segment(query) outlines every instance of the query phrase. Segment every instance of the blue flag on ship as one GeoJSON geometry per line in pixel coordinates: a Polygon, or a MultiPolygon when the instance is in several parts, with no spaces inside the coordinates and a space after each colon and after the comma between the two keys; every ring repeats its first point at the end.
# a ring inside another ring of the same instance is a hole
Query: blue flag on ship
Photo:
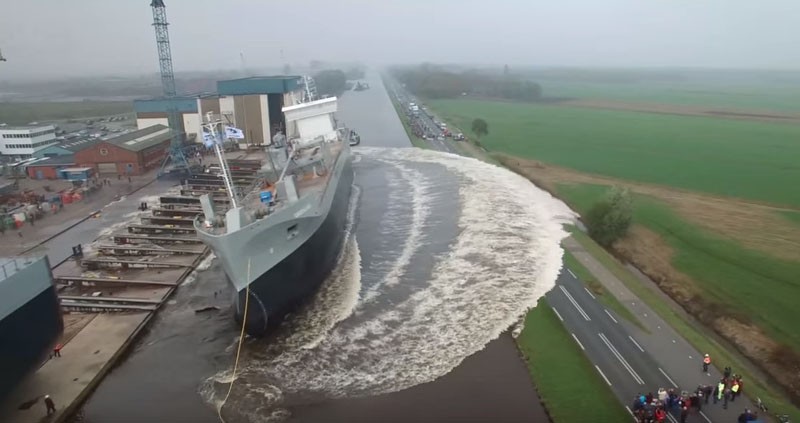
{"type": "Polygon", "coordinates": [[[225,126],[225,133],[227,138],[238,139],[245,139],[244,134],[242,130],[231,126],[225,126]]]}

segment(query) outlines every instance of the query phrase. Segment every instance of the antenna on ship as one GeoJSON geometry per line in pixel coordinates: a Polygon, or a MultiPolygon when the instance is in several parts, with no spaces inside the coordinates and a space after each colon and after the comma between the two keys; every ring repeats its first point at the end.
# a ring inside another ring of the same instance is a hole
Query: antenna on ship
{"type": "Polygon", "coordinates": [[[233,184],[229,166],[225,157],[224,152],[221,146],[222,140],[221,133],[218,134],[217,128],[222,124],[222,120],[213,118],[212,112],[208,112],[206,115],[206,121],[203,125],[203,128],[208,130],[209,134],[208,135],[204,134],[204,138],[209,137],[212,143],[220,165],[220,169],[222,173],[223,181],[228,192],[231,203],[231,208],[233,209],[237,208],[237,202],[236,193],[233,184]]]}
{"type": "Polygon", "coordinates": [[[305,97],[303,102],[310,102],[316,100],[318,95],[316,86],[315,81],[310,75],[306,75],[303,77],[304,81],[304,97],[305,97]]]}

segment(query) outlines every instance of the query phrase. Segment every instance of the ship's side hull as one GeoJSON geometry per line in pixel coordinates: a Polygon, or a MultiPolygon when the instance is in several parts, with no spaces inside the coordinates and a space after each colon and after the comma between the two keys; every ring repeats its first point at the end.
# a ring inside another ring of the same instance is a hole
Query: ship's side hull
{"type": "MultiPolygon", "coordinates": [[[[353,180],[353,173],[350,156],[347,158],[336,186],[336,190],[327,213],[319,227],[296,249],[273,267],[253,280],[249,287],[250,295],[245,329],[251,336],[261,336],[271,327],[280,322],[284,316],[313,294],[335,267],[344,239],[353,180]]],[[[247,289],[241,289],[238,293],[235,306],[237,322],[244,322],[244,308],[247,289]]]]}
{"type": "Polygon", "coordinates": [[[55,289],[52,285],[0,320],[0,375],[0,400],[4,397],[28,374],[37,368],[45,360],[63,331],[63,322],[55,289]]]}

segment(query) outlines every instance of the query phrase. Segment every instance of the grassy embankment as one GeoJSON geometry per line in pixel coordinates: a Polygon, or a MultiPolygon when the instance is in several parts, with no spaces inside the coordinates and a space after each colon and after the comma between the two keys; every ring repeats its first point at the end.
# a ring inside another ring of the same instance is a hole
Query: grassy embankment
{"type": "MultiPolygon", "coordinates": [[[[788,204],[796,208],[800,203],[800,169],[792,164],[800,154],[800,127],[782,124],[572,108],[473,101],[436,101],[431,104],[447,120],[464,125],[476,116],[489,121],[490,133],[481,143],[489,149],[589,173],[725,196],[734,196],[763,202],[788,204]]],[[[794,282],[800,268],[797,263],[745,248],[730,239],[686,221],[661,202],[641,196],[636,200],[636,222],[656,233],[674,252],[665,258],[674,267],[689,276],[705,302],[720,312],[757,325],[774,339],[800,351],[800,334],[792,330],[794,321],[800,318],[800,309],[791,304],[800,296],[800,283],[794,282]]],[[[626,270],[619,268],[615,273],[701,351],[707,351],[740,369],[737,358],[691,325],[626,270]]],[[[556,191],[574,207],[584,211],[603,194],[604,188],[587,185],[559,185],[556,191]]],[[[751,392],[771,403],[775,410],[797,411],[774,390],[762,383],[754,383],[751,392]]],[[[783,211],[786,221],[798,219],[795,211],[783,211]]],[[[605,261],[609,267],[617,262],[608,256],[605,261]]],[[[595,246],[595,254],[602,258],[603,250],[595,246]]]]}
{"type": "MultiPolygon", "coordinates": [[[[794,348],[800,351],[800,335],[793,323],[800,320],[800,307],[795,306],[800,294],[800,283],[796,280],[800,272],[800,263],[781,260],[746,249],[735,243],[715,235],[680,218],[665,204],[650,197],[634,195],[634,221],[656,232],[674,251],[672,263],[678,270],[687,274],[695,281],[705,301],[724,307],[735,307],[736,313],[766,329],[773,338],[782,340],[794,348]]],[[[607,187],[596,185],[564,185],[558,188],[559,195],[580,213],[584,213],[594,204],[606,195],[607,187]]]]}
{"type": "Polygon", "coordinates": [[[593,421],[612,422],[630,421],[630,416],[613,394],[591,363],[579,349],[547,303],[545,299],[541,299],[537,307],[530,311],[526,317],[524,329],[516,341],[526,360],[531,376],[535,383],[540,396],[554,422],[560,423],[586,421],[589,415],[593,421]]]}
{"type": "Polygon", "coordinates": [[[761,111],[766,110],[778,112],[800,112],[800,104],[797,100],[800,90],[797,85],[789,84],[757,83],[735,86],[728,84],[718,84],[710,85],[709,81],[689,83],[683,82],[656,82],[652,81],[624,83],[614,82],[585,82],[560,80],[562,81],[542,81],[547,95],[551,97],[560,97],[643,103],[677,105],[721,109],[751,110],[761,111]]]}
{"type": "Polygon", "coordinates": [[[759,397],[775,412],[790,414],[794,420],[800,417],[800,410],[792,404],[781,391],[771,384],[765,382],[751,373],[741,359],[739,354],[732,353],[727,346],[722,345],[711,336],[665,302],[659,293],[655,292],[640,281],[615,258],[583,232],[573,228],[572,235],[589,253],[597,259],[618,278],[639,298],[643,301],[661,317],[684,338],[698,350],[710,354],[719,365],[731,365],[749,383],[746,389],[746,394],[754,398],[759,397]]]}
{"type": "Polygon", "coordinates": [[[43,122],[55,120],[80,119],[128,113],[133,112],[132,102],[34,102],[30,103],[24,102],[14,102],[0,103],[0,123],[6,123],[10,125],[24,125],[33,121],[43,122]]]}
{"type": "Polygon", "coordinates": [[[481,144],[489,150],[541,161],[581,171],[623,179],[740,198],[800,206],[800,170],[795,159],[800,156],[800,126],[796,125],[602,110],[484,101],[441,100],[428,102],[443,119],[468,128],[473,118],[480,117],[489,122],[489,134],[481,139],[481,144]]]}

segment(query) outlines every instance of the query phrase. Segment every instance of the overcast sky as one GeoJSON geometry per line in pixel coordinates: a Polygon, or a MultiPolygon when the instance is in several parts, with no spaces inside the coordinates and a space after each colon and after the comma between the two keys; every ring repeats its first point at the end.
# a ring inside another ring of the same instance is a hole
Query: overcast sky
{"type": "MultiPolygon", "coordinates": [[[[307,63],[310,59],[333,60],[356,60],[376,64],[422,62],[506,63],[520,65],[610,67],[672,66],[800,69],[800,0],[373,0],[166,0],[175,70],[241,69],[240,52],[244,53],[247,67],[279,66],[286,62],[307,63]]],[[[150,0],[0,0],[0,49],[9,61],[0,63],[0,80],[11,80],[25,76],[84,75],[157,72],[157,63],[150,0]]]]}

